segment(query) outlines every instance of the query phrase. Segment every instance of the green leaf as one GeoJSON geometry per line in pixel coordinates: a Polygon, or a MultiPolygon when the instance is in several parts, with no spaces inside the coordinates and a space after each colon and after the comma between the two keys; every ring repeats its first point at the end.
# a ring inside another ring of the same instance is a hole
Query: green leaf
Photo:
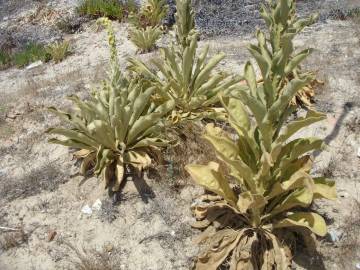
{"type": "Polygon", "coordinates": [[[258,96],[257,95],[257,86],[256,75],[253,67],[250,61],[247,61],[244,68],[244,76],[250,89],[251,95],[254,97],[258,96]]]}
{"type": "Polygon", "coordinates": [[[327,229],[326,224],[323,218],[319,215],[315,213],[311,212],[298,212],[296,213],[288,215],[285,219],[284,219],[274,224],[273,228],[295,227],[299,226],[301,227],[305,227],[309,229],[314,233],[320,236],[325,236],[327,232],[327,229]]]}
{"type": "Polygon", "coordinates": [[[273,216],[288,210],[295,207],[308,207],[311,203],[313,199],[313,193],[312,191],[305,188],[301,188],[303,189],[296,190],[289,195],[279,204],[270,212],[271,216],[273,216]]]}
{"type": "Polygon", "coordinates": [[[337,196],[335,181],[333,181],[329,180],[324,177],[317,177],[319,178],[314,178],[314,184],[315,182],[314,191],[314,199],[318,199],[325,198],[331,200],[336,200],[337,196]]]}
{"type": "Polygon", "coordinates": [[[294,70],[296,68],[297,68],[300,63],[311,54],[313,50],[311,49],[306,49],[304,50],[292,58],[288,63],[285,68],[285,73],[288,74],[294,70]]]}
{"type": "Polygon", "coordinates": [[[297,132],[303,128],[308,126],[319,121],[326,119],[326,115],[315,111],[309,110],[307,113],[306,117],[302,117],[289,123],[276,141],[277,143],[282,142],[284,142],[297,132]]]}

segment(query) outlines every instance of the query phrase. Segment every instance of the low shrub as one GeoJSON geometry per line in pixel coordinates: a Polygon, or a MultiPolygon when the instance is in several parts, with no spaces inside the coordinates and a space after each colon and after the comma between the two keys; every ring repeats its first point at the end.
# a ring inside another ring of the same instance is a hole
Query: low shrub
{"type": "Polygon", "coordinates": [[[81,15],[89,15],[95,18],[104,17],[108,17],[109,19],[121,21],[125,18],[131,13],[135,13],[137,10],[137,6],[133,0],[126,1],[124,2],[116,0],[82,0],[77,8],[77,12],[81,15]]]}
{"type": "Polygon", "coordinates": [[[26,66],[31,63],[40,60],[44,62],[46,62],[50,60],[50,56],[47,51],[45,46],[35,43],[29,43],[24,49],[12,55],[12,62],[15,66],[19,67],[23,67],[26,66]]]}
{"type": "Polygon", "coordinates": [[[5,69],[11,64],[11,56],[8,52],[2,51],[0,51],[0,70],[5,69]]]}

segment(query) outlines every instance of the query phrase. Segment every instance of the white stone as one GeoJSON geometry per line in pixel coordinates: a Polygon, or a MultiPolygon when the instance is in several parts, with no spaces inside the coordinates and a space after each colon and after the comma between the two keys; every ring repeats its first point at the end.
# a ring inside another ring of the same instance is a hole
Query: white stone
{"type": "Polygon", "coordinates": [[[92,214],[92,210],[89,205],[85,205],[81,210],[81,212],[85,214],[90,215],[92,214]]]}
{"type": "Polygon", "coordinates": [[[100,211],[102,207],[102,203],[100,199],[97,199],[92,206],[92,210],[96,211],[100,211]]]}
{"type": "Polygon", "coordinates": [[[44,63],[40,60],[35,62],[34,62],[27,66],[26,69],[28,69],[28,70],[39,66],[43,64],[44,63]]]}

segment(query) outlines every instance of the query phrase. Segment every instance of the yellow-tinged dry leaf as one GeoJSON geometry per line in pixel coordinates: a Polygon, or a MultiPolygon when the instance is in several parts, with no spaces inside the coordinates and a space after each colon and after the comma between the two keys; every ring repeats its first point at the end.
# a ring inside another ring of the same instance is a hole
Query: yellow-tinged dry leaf
{"type": "Polygon", "coordinates": [[[323,177],[318,177],[320,178],[314,178],[314,184],[315,182],[314,191],[314,199],[319,199],[324,198],[332,200],[336,200],[337,196],[336,186],[335,185],[335,181],[330,181],[323,177]]]}
{"type": "Polygon", "coordinates": [[[268,200],[274,197],[283,193],[294,189],[301,188],[305,187],[312,192],[313,192],[314,188],[314,184],[312,179],[310,175],[303,171],[298,171],[291,176],[290,179],[281,183],[279,182],[275,183],[271,191],[266,197],[268,200]]]}
{"type": "Polygon", "coordinates": [[[325,222],[323,218],[319,215],[315,213],[311,212],[298,212],[288,216],[284,219],[274,224],[274,228],[279,228],[297,226],[305,227],[309,229],[314,233],[320,236],[325,236],[327,232],[327,227],[325,222]]]}
{"type": "Polygon", "coordinates": [[[230,229],[225,229],[216,233],[212,238],[212,244],[211,248],[207,250],[204,254],[200,255],[196,263],[196,270],[217,270],[219,266],[223,263],[237,245],[241,235],[240,233],[234,230],[230,229]]]}
{"type": "Polygon", "coordinates": [[[150,166],[151,164],[151,159],[149,155],[146,152],[142,151],[128,151],[124,156],[124,163],[128,163],[140,171],[150,166]]]}
{"type": "Polygon", "coordinates": [[[221,196],[232,205],[236,205],[237,198],[234,193],[229,184],[220,171],[220,164],[213,162],[209,162],[208,165],[187,165],[185,168],[189,173],[195,182],[209,190],[221,196]]]}
{"type": "Polygon", "coordinates": [[[118,191],[123,180],[124,179],[125,169],[124,165],[120,158],[117,161],[115,169],[115,183],[112,189],[114,192],[118,191]]]}
{"type": "Polygon", "coordinates": [[[84,156],[83,160],[81,164],[80,173],[84,176],[89,168],[90,167],[95,165],[96,155],[96,153],[95,152],[91,152],[84,156]]]}
{"type": "Polygon", "coordinates": [[[84,158],[89,154],[92,152],[93,151],[91,151],[87,149],[81,149],[81,150],[74,152],[73,155],[75,158],[84,158]]]}
{"type": "Polygon", "coordinates": [[[297,190],[296,190],[289,195],[283,202],[278,205],[271,211],[270,215],[273,216],[290,209],[296,207],[307,207],[311,204],[313,197],[313,192],[305,188],[297,190]]]}
{"type": "Polygon", "coordinates": [[[230,159],[233,160],[237,159],[238,153],[238,149],[235,143],[227,136],[226,136],[221,128],[215,127],[213,123],[206,125],[206,133],[203,137],[210,142],[214,147],[218,153],[225,157],[230,159]]]}
{"type": "Polygon", "coordinates": [[[253,209],[253,208],[257,209],[262,207],[266,205],[266,201],[264,197],[262,195],[258,194],[250,194],[252,193],[248,191],[240,194],[237,202],[237,206],[241,213],[245,214],[246,213],[248,209],[253,209]]]}

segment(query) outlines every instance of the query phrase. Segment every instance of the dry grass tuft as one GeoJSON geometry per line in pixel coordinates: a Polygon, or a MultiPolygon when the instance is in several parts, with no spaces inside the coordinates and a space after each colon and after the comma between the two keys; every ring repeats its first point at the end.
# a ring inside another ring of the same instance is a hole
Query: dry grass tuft
{"type": "Polygon", "coordinates": [[[63,242],[73,253],[71,261],[70,261],[72,265],[72,269],[81,270],[111,270],[120,269],[120,264],[118,259],[112,253],[113,249],[111,245],[103,247],[102,252],[94,249],[78,248],[71,244],[67,242],[63,242]]]}

